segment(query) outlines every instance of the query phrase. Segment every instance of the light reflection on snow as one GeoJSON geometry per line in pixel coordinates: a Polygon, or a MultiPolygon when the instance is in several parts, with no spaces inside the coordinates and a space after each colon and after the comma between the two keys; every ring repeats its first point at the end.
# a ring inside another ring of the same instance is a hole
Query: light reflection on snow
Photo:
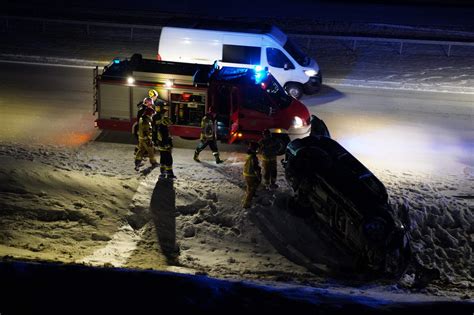
{"type": "Polygon", "coordinates": [[[463,155],[462,149],[458,139],[450,135],[426,132],[417,128],[411,128],[396,126],[389,126],[371,131],[367,131],[362,134],[346,136],[339,139],[338,140],[347,150],[369,167],[373,166],[387,169],[403,171],[421,171],[431,173],[437,173],[446,169],[454,169],[459,170],[463,169],[458,161],[458,157],[463,155]]]}

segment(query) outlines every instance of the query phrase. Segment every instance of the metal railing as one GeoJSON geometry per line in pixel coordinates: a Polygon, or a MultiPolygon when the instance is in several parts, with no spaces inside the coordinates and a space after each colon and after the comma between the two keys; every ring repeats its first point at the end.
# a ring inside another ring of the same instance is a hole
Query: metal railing
{"type": "Polygon", "coordinates": [[[62,20],[39,18],[22,17],[10,16],[2,16],[1,19],[4,20],[3,26],[4,26],[2,30],[5,32],[10,28],[9,20],[17,20],[32,21],[40,23],[42,32],[46,32],[48,24],[61,24],[78,25],[84,27],[84,32],[87,36],[91,35],[91,27],[104,27],[115,28],[130,29],[129,36],[130,40],[133,40],[134,34],[134,29],[161,30],[162,26],[149,25],[127,24],[116,23],[100,22],[82,21],[66,20],[62,20]]]}
{"type": "Polygon", "coordinates": [[[287,34],[288,36],[296,38],[302,38],[307,40],[307,45],[305,46],[309,49],[311,46],[311,39],[326,39],[343,41],[347,41],[351,43],[351,50],[355,51],[357,46],[357,42],[382,42],[395,43],[399,45],[398,51],[401,56],[403,49],[405,44],[412,44],[435,45],[439,45],[445,47],[444,51],[448,57],[451,55],[451,51],[453,46],[457,46],[474,47],[474,42],[448,41],[429,40],[411,39],[384,38],[372,37],[341,36],[318,35],[287,34]]]}
{"type": "MultiPolygon", "coordinates": [[[[398,44],[398,52],[401,56],[406,45],[410,44],[435,45],[442,46],[445,53],[448,57],[451,56],[453,46],[474,47],[474,41],[470,42],[456,41],[442,41],[434,40],[412,39],[387,38],[371,37],[347,36],[316,35],[308,34],[288,34],[288,36],[298,39],[306,40],[306,48],[311,50],[311,44],[313,40],[318,40],[325,39],[349,42],[351,51],[355,51],[359,42],[382,42],[398,44]]],[[[31,21],[40,23],[42,32],[46,32],[48,24],[61,24],[78,25],[84,27],[84,33],[87,37],[91,35],[91,27],[103,27],[114,28],[129,29],[129,39],[133,41],[134,35],[134,30],[154,30],[158,31],[162,29],[162,26],[154,25],[126,24],[101,22],[85,21],[63,20],[39,18],[8,16],[0,16],[0,19],[4,21],[2,31],[5,32],[10,28],[10,21],[14,20],[19,21],[31,21]]]]}

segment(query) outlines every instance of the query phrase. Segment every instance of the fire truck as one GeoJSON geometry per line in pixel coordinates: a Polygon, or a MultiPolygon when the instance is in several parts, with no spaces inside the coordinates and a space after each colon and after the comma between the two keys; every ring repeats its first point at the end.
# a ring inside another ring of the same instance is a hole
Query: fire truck
{"type": "Polygon", "coordinates": [[[98,66],[94,70],[94,111],[97,115],[96,126],[101,129],[132,131],[137,121],[138,106],[148,94],[148,89],[156,89],[162,102],[162,112],[172,120],[171,134],[187,139],[198,139],[200,134],[200,122],[205,113],[210,112],[216,114],[217,138],[223,142],[232,143],[238,141],[256,141],[260,139],[264,129],[270,129],[285,145],[293,138],[305,137],[309,132],[310,127],[309,123],[310,115],[304,104],[288,95],[285,91],[267,70],[251,66],[245,67],[222,67],[217,62],[213,65],[207,65],[160,61],[142,58],[140,54],[134,54],[131,58],[121,60],[116,58],[99,73],[98,66]]]}

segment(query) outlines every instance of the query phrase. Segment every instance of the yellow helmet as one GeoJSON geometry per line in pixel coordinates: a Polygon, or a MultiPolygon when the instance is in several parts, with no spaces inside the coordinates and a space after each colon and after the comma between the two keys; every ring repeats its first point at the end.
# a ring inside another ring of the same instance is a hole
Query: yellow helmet
{"type": "Polygon", "coordinates": [[[166,117],[162,117],[161,121],[161,125],[162,124],[165,126],[171,125],[172,123],[170,118],[165,116],[166,117]]]}
{"type": "Polygon", "coordinates": [[[148,94],[150,98],[153,97],[158,97],[159,95],[157,91],[153,89],[150,89],[148,92],[148,94]]]}

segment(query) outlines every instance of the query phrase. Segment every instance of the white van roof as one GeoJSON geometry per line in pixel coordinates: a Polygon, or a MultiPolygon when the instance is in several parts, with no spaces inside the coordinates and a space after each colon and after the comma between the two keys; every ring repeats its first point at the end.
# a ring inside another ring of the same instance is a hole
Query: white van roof
{"type": "Polygon", "coordinates": [[[229,32],[234,32],[256,34],[263,34],[271,36],[276,42],[282,46],[286,43],[287,39],[287,35],[277,27],[273,25],[258,23],[243,22],[231,21],[209,21],[205,20],[193,21],[188,21],[184,20],[182,21],[177,21],[167,25],[167,27],[180,28],[194,29],[199,30],[207,30],[229,32]]]}

